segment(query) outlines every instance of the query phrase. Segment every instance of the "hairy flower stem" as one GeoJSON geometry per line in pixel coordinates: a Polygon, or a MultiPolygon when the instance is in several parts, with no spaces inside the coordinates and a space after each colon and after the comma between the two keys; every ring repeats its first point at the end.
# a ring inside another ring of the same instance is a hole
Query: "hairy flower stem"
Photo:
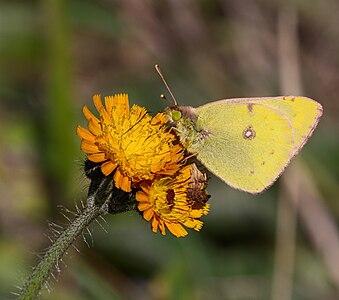
{"type": "Polygon", "coordinates": [[[110,202],[112,197],[112,176],[102,178],[99,183],[92,181],[90,186],[89,193],[87,200],[87,206],[54,242],[42,259],[36,267],[31,275],[27,280],[22,288],[18,299],[23,300],[27,300],[36,299],[40,292],[44,284],[49,278],[55,267],[58,267],[59,262],[64,254],[77,238],[89,225],[92,222],[101,215],[108,213],[108,202],[110,202]]]}
{"type": "Polygon", "coordinates": [[[21,291],[19,298],[23,300],[35,299],[39,294],[41,289],[55,267],[57,266],[63,255],[81,233],[93,221],[101,214],[105,213],[105,211],[96,206],[87,207],[66,229],[59,237],[49,249],[26,282],[21,291]]]}

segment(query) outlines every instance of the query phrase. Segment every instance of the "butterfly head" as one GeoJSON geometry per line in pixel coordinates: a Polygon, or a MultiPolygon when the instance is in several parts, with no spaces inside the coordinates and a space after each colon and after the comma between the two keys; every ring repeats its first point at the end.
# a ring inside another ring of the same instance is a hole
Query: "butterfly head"
{"type": "Polygon", "coordinates": [[[179,106],[173,106],[171,107],[167,107],[164,111],[170,123],[174,123],[175,124],[181,120],[182,118],[182,114],[178,107],[179,106]]]}
{"type": "Polygon", "coordinates": [[[165,109],[165,113],[167,116],[168,120],[174,128],[180,139],[181,144],[190,152],[191,147],[199,138],[200,134],[196,127],[197,116],[196,115],[193,107],[187,106],[173,106],[165,109]]]}
{"type": "Polygon", "coordinates": [[[165,113],[167,116],[170,122],[175,124],[182,123],[188,121],[196,121],[196,115],[194,111],[194,108],[189,106],[182,106],[174,105],[176,106],[169,107],[165,109],[165,113]]]}
{"type": "Polygon", "coordinates": [[[177,124],[182,118],[182,114],[178,106],[171,106],[173,107],[168,107],[165,109],[165,113],[170,123],[177,124]]]}

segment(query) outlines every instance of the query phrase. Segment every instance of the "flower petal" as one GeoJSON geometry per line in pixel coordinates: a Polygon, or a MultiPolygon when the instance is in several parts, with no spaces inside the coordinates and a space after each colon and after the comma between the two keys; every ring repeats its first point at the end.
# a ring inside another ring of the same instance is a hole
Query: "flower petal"
{"type": "Polygon", "coordinates": [[[180,224],[176,223],[166,223],[166,227],[168,228],[171,233],[177,237],[183,237],[187,235],[188,233],[180,224]]]}
{"type": "Polygon", "coordinates": [[[124,175],[121,183],[121,188],[123,191],[130,192],[132,191],[131,186],[131,182],[130,178],[125,175],[125,177],[124,175]]]}
{"type": "Polygon", "coordinates": [[[149,204],[144,202],[140,202],[138,205],[138,210],[142,212],[145,211],[145,210],[150,208],[149,204]]]}
{"type": "Polygon", "coordinates": [[[121,172],[120,168],[118,169],[117,169],[114,175],[114,182],[116,187],[126,192],[131,192],[131,180],[125,175],[121,172]]]}
{"type": "Polygon", "coordinates": [[[159,222],[156,217],[154,217],[151,224],[152,231],[156,233],[158,229],[159,225],[159,222]]]}
{"type": "Polygon", "coordinates": [[[104,98],[106,109],[108,113],[108,114],[112,114],[114,99],[114,97],[112,96],[108,96],[104,97],[104,98]]]}
{"type": "Polygon", "coordinates": [[[95,117],[95,115],[91,113],[91,112],[85,104],[82,110],[84,115],[88,121],[92,119],[95,122],[99,123],[99,121],[97,117],[95,117]]]}
{"type": "Polygon", "coordinates": [[[100,125],[100,123],[95,121],[96,120],[90,119],[88,122],[88,127],[90,131],[91,132],[96,136],[100,135],[102,133],[100,125]]]}
{"type": "Polygon", "coordinates": [[[103,106],[100,95],[98,94],[97,94],[93,96],[93,101],[96,108],[99,113],[100,111],[103,106]]]}
{"type": "Polygon", "coordinates": [[[117,163],[113,163],[113,162],[109,160],[107,161],[101,165],[101,170],[105,176],[107,176],[111,173],[112,173],[115,168],[117,167],[117,163]]]}
{"type": "Polygon", "coordinates": [[[145,220],[150,221],[151,219],[154,215],[154,211],[152,209],[148,209],[144,211],[143,216],[145,220]]]}
{"type": "Polygon", "coordinates": [[[95,137],[91,132],[84,128],[79,125],[77,127],[77,135],[83,139],[88,140],[94,143],[95,139],[95,137]]]}
{"type": "Polygon", "coordinates": [[[106,160],[106,156],[105,153],[102,152],[100,153],[89,154],[87,157],[90,161],[100,163],[98,162],[102,162],[106,160]]]}
{"type": "Polygon", "coordinates": [[[160,219],[159,222],[159,229],[162,235],[166,235],[165,226],[164,221],[160,219]]]}
{"type": "Polygon", "coordinates": [[[138,191],[136,194],[136,199],[140,202],[144,202],[148,203],[148,195],[141,191],[138,191]]]}
{"type": "Polygon", "coordinates": [[[83,152],[93,154],[91,153],[96,153],[100,152],[97,146],[91,142],[86,140],[82,140],[81,145],[81,149],[83,152]]]}

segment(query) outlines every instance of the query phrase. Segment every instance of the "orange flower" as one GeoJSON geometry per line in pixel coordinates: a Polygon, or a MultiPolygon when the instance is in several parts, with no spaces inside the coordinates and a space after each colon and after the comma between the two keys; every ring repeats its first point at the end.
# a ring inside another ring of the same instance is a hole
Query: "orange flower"
{"type": "Polygon", "coordinates": [[[136,184],[143,180],[152,180],[157,175],[172,175],[176,173],[182,164],[184,148],[178,143],[175,135],[171,133],[165,125],[167,121],[165,114],[159,113],[154,117],[149,116],[145,108],[135,105],[130,108],[127,94],[117,94],[117,95],[105,97],[105,105],[103,105],[99,95],[94,95],[93,100],[96,108],[100,114],[100,118],[95,117],[85,105],[83,109],[83,113],[88,121],[88,130],[80,126],[77,127],[77,135],[82,138],[81,149],[86,153],[89,160],[98,163],[102,162],[101,169],[104,174],[108,175],[115,170],[114,177],[114,182],[116,187],[127,192],[131,191],[132,184],[136,184]]]}
{"type": "Polygon", "coordinates": [[[176,176],[168,176],[156,178],[152,181],[143,182],[141,185],[141,191],[136,192],[136,199],[138,202],[138,210],[142,212],[145,220],[150,221],[153,232],[160,231],[164,236],[166,227],[175,237],[182,237],[188,234],[183,225],[187,227],[199,231],[204,223],[198,219],[209,212],[209,206],[206,202],[209,198],[205,191],[206,185],[206,179],[194,164],[183,167],[176,176]]]}

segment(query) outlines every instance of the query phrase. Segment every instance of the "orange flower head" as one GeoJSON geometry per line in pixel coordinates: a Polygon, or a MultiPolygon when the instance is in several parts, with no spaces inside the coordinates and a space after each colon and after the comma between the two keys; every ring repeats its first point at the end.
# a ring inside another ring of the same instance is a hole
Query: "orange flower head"
{"type": "Polygon", "coordinates": [[[152,181],[143,182],[141,185],[141,191],[136,192],[136,199],[138,202],[138,210],[142,212],[145,220],[150,221],[153,232],[160,231],[164,236],[166,227],[175,237],[182,237],[188,234],[186,230],[183,226],[199,231],[203,224],[199,218],[208,213],[210,205],[206,203],[209,197],[206,193],[206,178],[197,168],[194,164],[183,167],[175,176],[168,176],[156,178],[152,181]]]}
{"type": "Polygon", "coordinates": [[[118,94],[113,96],[109,96],[104,98],[105,105],[102,104],[101,98],[98,94],[93,97],[94,104],[100,115],[99,119],[84,105],[83,112],[88,122],[88,130],[80,126],[77,127],[77,135],[82,138],[81,149],[87,154],[87,158],[92,162],[102,163],[101,168],[102,172],[107,176],[115,170],[114,177],[114,182],[116,187],[127,192],[131,192],[132,185],[136,185],[144,180],[153,180],[156,175],[172,175],[176,173],[181,166],[184,155],[184,149],[177,141],[177,137],[169,131],[165,124],[167,123],[167,119],[165,115],[161,113],[152,118],[147,112],[145,108],[135,105],[130,108],[127,94],[118,94]]]}

